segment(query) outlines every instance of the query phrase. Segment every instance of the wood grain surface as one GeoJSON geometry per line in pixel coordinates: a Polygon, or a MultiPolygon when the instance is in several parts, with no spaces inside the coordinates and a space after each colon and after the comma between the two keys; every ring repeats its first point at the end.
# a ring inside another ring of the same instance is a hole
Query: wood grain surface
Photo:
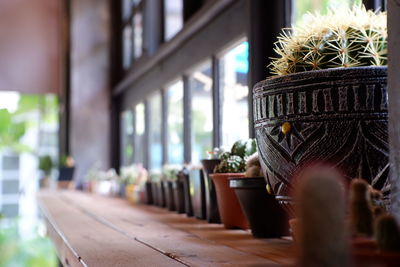
{"type": "Polygon", "coordinates": [[[41,191],[38,196],[41,209],[46,220],[49,234],[56,246],[60,259],[65,266],[198,266],[279,266],[293,263],[293,251],[291,241],[280,239],[254,239],[249,231],[237,230],[225,230],[221,224],[212,224],[152,206],[130,204],[126,200],[117,198],[110,198],[74,191],[41,191]]]}

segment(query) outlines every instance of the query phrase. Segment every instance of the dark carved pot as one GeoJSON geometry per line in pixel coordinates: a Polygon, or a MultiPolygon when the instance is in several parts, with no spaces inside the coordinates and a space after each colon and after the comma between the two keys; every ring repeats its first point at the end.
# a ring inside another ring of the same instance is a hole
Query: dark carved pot
{"type": "Polygon", "coordinates": [[[281,200],[281,204],[291,205],[290,193],[293,188],[293,175],[298,171],[308,165],[317,162],[329,163],[340,169],[348,180],[355,178],[362,178],[368,181],[374,188],[382,190],[387,196],[388,190],[388,177],[389,167],[387,93],[387,67],[358,67],[313,71],[294,74],[268,79],[255,85],[253,92],[254,118],[255,130],[262,168],[267,181],[276,197],[281,200]]]}
{"type": "Polygon", "coordinates": [[[215,166],[219,164],[220,163],[220,159],[205,159],[201,161],[203,167],[205,187],[206,214],[206,218],[208,222],[213,223],[219,223],[221,222],[219,213],[216,193],[215,186],[212,180],[209,176],[210,173],[211,175],[214,171],[215,166]]]}
{"type": "Polygon", "coordinates": [[[234,189],[242,209],[249,223],[253,236],[259,238],[277,238],[288,234],[288,220],[285,212],[273,195],[268,194],[264,177],[254,177],[250,178],[246,177],[247,178],[233,178],[229,180],[230,184],[230,187],[234,189]]]}

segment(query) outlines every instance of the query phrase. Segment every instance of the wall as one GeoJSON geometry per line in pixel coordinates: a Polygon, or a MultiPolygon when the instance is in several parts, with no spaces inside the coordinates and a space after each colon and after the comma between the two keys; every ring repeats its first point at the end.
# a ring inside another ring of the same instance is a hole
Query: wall
{"type": "Polygon", "coordinates": [[[62,73],[60,61],[61,59],[61,42],[62,38],[61,29],[61,1],[51,0],[37,0],[33,1],[21,0],[2,0],[0,3],[0,90],[15,91],[26,93],[58,93],[60,89],[62,73]]]}
{"type": "Polygon", "coordinates": [[[75,179],[80,182],[88,171],[94,164],[98,164],[99,168],[105,169],[109,167],[109,142],[110,119],[109,68],[110,26],[109,2],[106,0],[71,0],[71,106],[70,129],[71,153],[75,160],[77,167],[75,175],[75,179]]]}

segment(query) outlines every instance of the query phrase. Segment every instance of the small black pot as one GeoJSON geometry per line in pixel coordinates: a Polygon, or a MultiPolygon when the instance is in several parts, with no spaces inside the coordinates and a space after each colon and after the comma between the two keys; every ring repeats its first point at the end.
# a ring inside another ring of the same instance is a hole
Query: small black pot
{"type": "Polygon", "coordinates": [[[152,194],[153,201],[153,205],[159,206],[160,205],[159,202],[160,204],[158,189],[159,191],[158,185],[159,184],[155,182],[151,182],[152,194]]]}
{"type": "Polygon", "coordinates": [[[184,189],[183,182],[179,180],[172,182],[172,187],[173,195],[175,206],[175,210],[179,213],[185,213],[185,208],[184,189]]]}
{"type": "Polygon", "coordinates": [[[165,194],[165,202],[167,209],[171,211],[175,211],[176,209],[175,204],[174,193],[173,195],[172,181],[164,181],[162,182],[165,194]]]}
{"type": "Polygon", "coordinates": [[[220,164],[220,159],[204,159],[200,161],[202,162],[205,188],[206,215],[207,221],[211,223],[221,223],[216,193],[214,182],[212,180],[209,176],[209,174],[212,174],[216,165],[220,164]]]}
{"type": "Polygon", "coordinates": [[[150,205],[154,203],[153,196],[152,187],[152,183],[150,182],[146,182],[145,186],[146,198],[146,204],[150,205]]]}
{"type": "Polygon", "coordinates": [[[72,167],[59,167],[59,174],[58,181],[70,181],[73,179],[74,169],[76,168],[72,167]]]}
{"type": "Polygon", "coordinates": [[[178,173],[178,180],[182,182],[183,187],[184,203],[184,209],[187,216],[193,216],[193,208],[191,199],[190,194],[190,182],[189,178],[188,171],[187,169],[184,169],[178,173]]]}
{"type": "Polygon", "coordinates": [[[165,190],[162,182],[156,182],[156,189],[157,197],[156,195],[157,203],[156,201],[157,206],[164,207],[166,207],[165,190]]]}
{"type": "Polygon", "coordinates": [[[191,187],[190,194],[191,200],[193,207],[193,213],[196,218],[201,219],[206,219],[206,213],[205,190],[205,186],[203,172],[199,169],[193,169],[189,171],[190,189],[191,187]]]}
{"type": "Polygon", "coordinates": [[[237,197],[238,197],[241,207],[247,218],[254,237],[261,238],[276,238],[288,234],[288,220],[286,216],[286,212],[278,202],[273,195],[268,194],[266,190],[266,183],[264,177],[256,177],[252,178],[236,178],[230,179],[230,187],[234,189],[237,197]]]}

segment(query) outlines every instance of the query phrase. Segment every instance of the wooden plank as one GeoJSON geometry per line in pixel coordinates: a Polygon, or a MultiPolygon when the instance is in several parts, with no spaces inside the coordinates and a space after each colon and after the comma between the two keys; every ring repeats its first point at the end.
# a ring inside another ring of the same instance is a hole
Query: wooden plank
{"type": "Polygon", "coordinates": [[[116,199],[74,192],[63,192],[62,197],[68,202],[106,224],[119,230],[129,237],[137,239],[191,266],[246,265],[254,265],[273,266],[277,264],[285,264],[292,263],[291,242],[283,240],[264,240],[254,239],[249,231],[235,230],[226,230],[219,224],[209,224],[204,221],[169,212],[163,209],[150,206],[133,206],[121,199],[116,199]]]}
{"type": "Polygon", "coordinates": [[[56,193],[41,192],[38,197],[41,209],[49,226],[49,234],[52,238],[57,248],[60,259],[64,266],[169,266],[184,266],[181,263],[145,245],[134,239],[128,237],[101,223],[60,198],[56,193]]]}

